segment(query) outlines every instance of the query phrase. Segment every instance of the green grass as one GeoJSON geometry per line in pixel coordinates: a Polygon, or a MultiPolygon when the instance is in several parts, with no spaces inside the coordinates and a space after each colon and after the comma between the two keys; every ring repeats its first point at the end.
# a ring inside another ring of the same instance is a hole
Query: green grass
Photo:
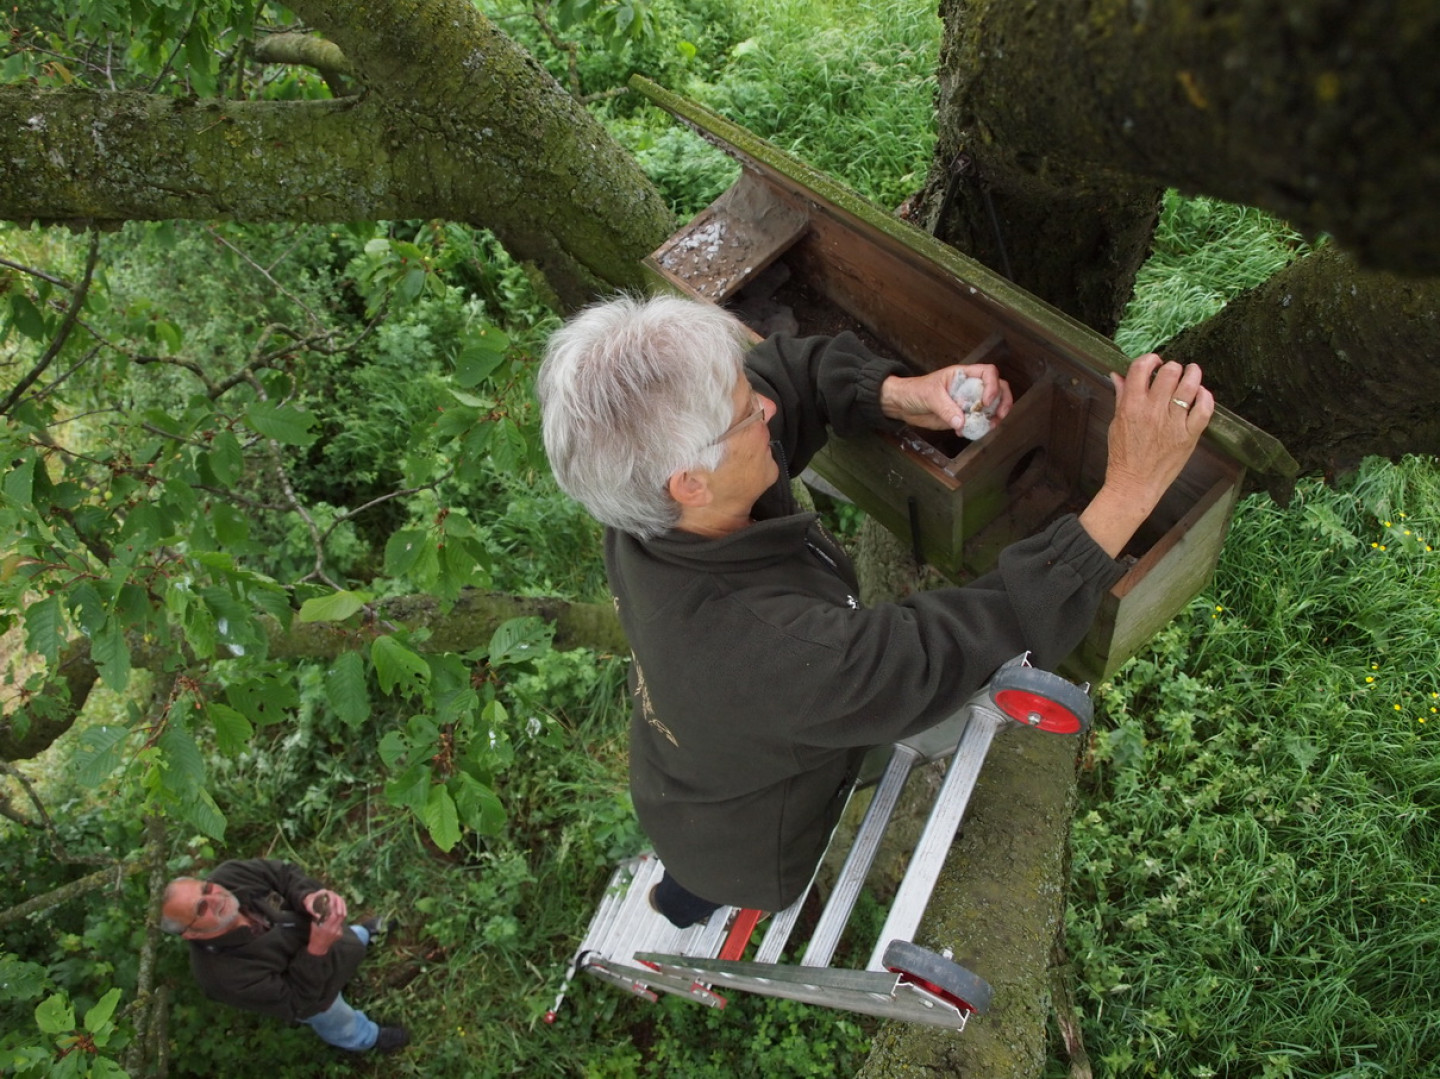
{"type": "MultiPolygon", "coordinates": [[[[836,178],[886,209],[893,209],[922,185],[934,143],[934,100],[941,25],[933,3],[922,0],[839,0],[821,5],[798,0],[737,0],[738,21],[749,35],[731,47],[722,68],[698,70],[692,79],[673,83],[675,90],[704,104],[836,178]]],[[[734,162],[656,109],[610,124],[619,141],[632,149],[681,216],[688,216],[708,203],[734,179],[734,162]]]]}
{"type": "Polygon", "coordinates": [[[1156,350],[1181,331],[1217,313],[1234,295],[1260,284],[1310,249],[1300,236],[1283,222],[1259,210],[1205,197],[1188,198],[1171,189],[1165,194],[1162,212],[1153,238],[1151,254],[1138,273],[1133,295],[1114,338],[1128,357],[1156,350]]]}
{"type": "Polygon", "coordinates": [[[1211,589],[1158,637],[1153,647],[1097,689],[1098,733],[1077,824],[1068,936],[1089,1052],[1100,1076],[1426,1076],[1440,1074],[1440,1026],[1433,1007],[1440,984],[1440,933],[1435,924],[1440,841],[1433,816],[1440,807],[1440,569],[1440,469],[1433,460],[1411,459],[1397,466],[1375,461],[1339,489],[1304,483],[1288,509],[1255,495],[1240,505],[1211,589]]]}

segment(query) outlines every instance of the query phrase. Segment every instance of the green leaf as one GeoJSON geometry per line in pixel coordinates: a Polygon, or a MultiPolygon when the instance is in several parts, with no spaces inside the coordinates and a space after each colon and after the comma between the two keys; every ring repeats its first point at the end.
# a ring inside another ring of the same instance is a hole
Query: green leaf
{"type": "Polygon", "coordinates": [[[325,687],[328,700],[346,727],[354,728],[368,719],[371,711],[364,661],[361,655],[355,652],[347,652],[338,657],[325,673],[325,687]]]}
{"type": "Polygon", "coordinates": [[[126,726],[103,724],[86,728],[79,734],[79,744],[75,750],[71,762],[74,779],[81,788],[94,790],[111,775],[122,759],[124,744],[130,732],[126,726]]]}
{"type": "Polygon", "coordinates": [[[58,663],[60,651],[63,645],[63,619],[59,596],[51,595],[30,605],[24,610],[27,644],[30,650],[43,655],[52,668],[58,663]]]}
{"type": "Polygon", "coordinates": [[[29,506],[33,503],[34,491],[35,461],[32,453],[27,453],[20,457],[16,466],[6,473],[3,483],[3,490],[6,497],[19,506],[29,506]]]}
{"type": "Polygon", "coordinates": [[[174,802],[171,808],[174,814],[203,834],[217,840],[223,840],[227,824],[227,819],[207,790],[201,788],[192,792],[189,796],[174,802]]]}
{"type": "Polygon", "coordinates": [[[385,570],[388,575],[396,577],[403,576],[416,564],[426,545],[433,543],[425,533],[414,529],[405,529],[391,535],[386,544],[385,551],[385,570]]]}
{"type": "Polygon", "coordinates": [[[217,502],[209,515],[217,543],[229,549],[237,550],[247,546],[250,536],[251,522],[233,506],[226,502],[217,502]]]}
{"type": "Polygon", "coordinates": [[[91,1063],[90,1079],[129,1079],[129,1073],[113,1060],[105,1057],[96,1057],[91,1063]]]}
{"type": "Polygon", "coordinates": [[[386,784],[385,792],[388,803],[398,807],[407,808],[419,815],[423,815],[423,811],[431,784],[431,771],[427,764],[420,762],[413,765],[400,775],[386,784]]]}
{"type": "Polygon", "coordinates": [[[504,360],[505,354],[503,345],[497,350],[491,347],[489,341],[472,341],[465,346],[455,360],[455,380],[460,386],[468,388],[475,386],[489,376],[504,360]]]}
{"type": "Polygon", "coordinates": [[[298,705],[298,696],[292,684],[277,678],[259,678],[233,684],[227,687],[225,693],[228,703],[242,713],[256,726],[265,726],[282,720],[288,711],[298,705]]]}
{"type": "Polygon", "coordinates": [[[495,666],[532,660],[548,652],[554,627],[536,616],[508,619],[498,627],[492,635],[488,648],[489,662],[495,666]]]}
{"type": "Polygon", "coordinates": [[[243,475],[244,467],[243,449],[238,439],[229,430],[222,430],[215,435],[209,451],[203,458],[216,480],[221,486],[230,487],[243,475]]]}
{"type": "Polygon", "coordinates": [[[186,640],[198,658],[207,659],[214,657],[217,643],[217,634],[214,617],[209,608],[199,602],[187,606],[182,619],[186,640]]]}
{"type": "Polygon", "coordinates": [[[524,463],[528,452],[525,437],[515,422],[507,416],[499,419],[494,425],[489,442],[489,453],[495,469],[502,472],[519,472],[524,463]]]}
{"type": "Polygon", "coordinates": [[[423,814],[423,818],[432,839],[442,851],[449,852],[459,841],[461,834],[458,815],[454,801],[446,787],[442,785],[437,785],[430,788],[423,814]]]}
{"type": "Polygon", "coordinates": [[[131,668],[130,652],[122,628],[116,625],[116,620],[112,616],[92,638],[91,655],[107,688],[120,692],[126,689],[131,668]]]}
{"type": "Polygon", "coordinates": [[[497,835],[505,823],[506,815],[502,804],[491,788],[464,772],[459,772],[452,782],[457,809],[463,823],[481,835],[497,835]]]}
{"type": "Polygon", "coordinates": [[[23,961],[13,954],[0,954],[0,1001],[22,1001],[32,999],[44,991],[46,980],[46,970],[40,965],[23,961]]]}
{"type": "Polygon", "coordinates": [[[340,590],[328,596],[316,597],[305,601],[300,608],[299,621],[305,623],[328,621],[342,621],[359,611],[372,598],[372,594],[340,590]]]}
{"type": "Polygon", "coordinates": [[[171,721],[156,742],[167,765],[163,785],[173,793],[184,795],[205,786],[206,772],[203,757],[192,735],[182,724],[171,721]]]}
{"type": "Polygon", "coordinates": [[[35,1010],[35,1018],[38,1025],[43,1032],[50,1035],[56,1035],[66,1033],[75,1029],[75,1018],[72,1006],[63,994],[58,993],[44,1000],[35,1010]]]}
{"type": "Polygon", "coordinates": [[[408,303],[413,302],[424,288],[427,275],[426,270],[422,267],[412,267],[408,269],[397,288],[397,296],[402,303],[408,303]]]}
{"type": "Polygon", "coordinates": [[[429,681],[429,667],[418,654],[401,644],[391,636],[381,636],[372,643],[371,656],[382,691],[389,694],[398,690],[407,694],[421,690],[429,681]]]}
{"type": "Polygon", "coordinates": [[[117,987],[106,992],[96,1004],[86,1012],[84,1019],[84,1028],[92,1033],[100,1031],[102,1027],[108,1025],[123,992],[117,987]]]}
{"type": "Polygon", "coordinates": [[[212,701],[206,704],[205,712],[215,731],[217,748],[226,755],[234,756],[246,746],[253,735],[254,729],[249,720],[240,712],[223,704],[212,701]]]}
{"type": "Polygon", "coordinates": [[[274,406],[267,402],[259,401],[254,403],[247,409],[246,418],[252,428],[264,436],[288,445],[308,446],[319,436],[310,429],[315,422],[315,416],[289,405],[274,406]]]}
{"type": "Polygon", "coordinates": [[[393,768],[406,758],[412,748],[402,732],[396,731],[389,731],[380,740],[377,751],[385,765],[389,768],[393,768]]]}
{"type": "Polygon", "coordinates": [[[37,341],[46,339],[48,332],[43,315],[31,300],[22,293],[13,293],[11,297],[11,315],[17,329],[26,336],[37,341]]]}

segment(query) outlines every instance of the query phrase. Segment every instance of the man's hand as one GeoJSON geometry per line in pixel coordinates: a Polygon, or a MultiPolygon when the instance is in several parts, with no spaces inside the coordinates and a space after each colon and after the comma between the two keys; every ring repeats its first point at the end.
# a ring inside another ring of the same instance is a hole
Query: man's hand
{"type": "Polygon", "coordinates": [[[978,378],[985,384],[981,404],[988,408],[992,403],[996,404],[992,419],[999,422],[1011,409],[1014,403],[1011,388],[1000,376],[997,367],[989,364],[953,365],[920,376],[889,376],[881,385],[880,403],[883,412],[888,418],[900,420],[915,427],[932,430],[951,430],[958,434],[964,427],[966,416],[964,409],[951,398],[949,388],[956,375],[978,378]]]}
{"type": "Polygon", "coordinates": [[[303,902],[307,912],[311,915],[312,921],[307,949],[312,955],[321,956],[326,955],[335,942],[343,935],[346,923],[347,906],[344,898],[331,890],[321,890],[305,895],[303,902]]]}

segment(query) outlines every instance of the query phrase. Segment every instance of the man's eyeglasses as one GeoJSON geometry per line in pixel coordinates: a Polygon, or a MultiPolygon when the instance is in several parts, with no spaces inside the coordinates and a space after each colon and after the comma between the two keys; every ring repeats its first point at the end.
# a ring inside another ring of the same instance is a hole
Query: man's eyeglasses
{"type": "Polygon", "coordinates": [[[764,418],[764,402],[757,399],[753,410],[734,423],[708,445],[712,446],[717,445],[760,420],[764,418]]]}
{"type": "MultiPolygon", "coordinates": [[[[187,929],[193,927],[194,923],[207,915],[212,907],[212,900],[203,897],[196,905],[194,915],[187,929]]],[[[203,896],[209,897],[214,893],[216,886],[210,882],[203,882],[200,891],[203,896]]]]}

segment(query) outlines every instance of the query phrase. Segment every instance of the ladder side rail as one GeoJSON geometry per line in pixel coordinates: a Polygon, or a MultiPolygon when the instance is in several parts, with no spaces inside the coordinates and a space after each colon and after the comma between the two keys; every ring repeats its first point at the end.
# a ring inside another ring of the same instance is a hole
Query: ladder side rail
{"type": "Polygon", "coordinates": [[[887,917],[867,966],[868,970],[883,970],[883,953],[891,940],[913,941],[944,863],[945,855],[953,841],[995,734],[1008,720],[992,708],[972,701],[973,714],[957,749],[887,917]]]}
{"type": "Polygon", "coordinates": [[[811,887],[807,886],[800,896],[789,906],[772,918],[754,958],[754,962],[767,964],[776,962],[782,953],[798,919],[811,887]]]}
{"type": "Polygon", "coordinates": [[[781,998],[882,1017],[959,1030],[964,1029],[969,1013],[902,982],[898,975],[882,972],[761,964],[748,961],[729,962],[715,961],[695,966],[675,965],[672,961],[681,957],[647,953],[645,958],[658,964],[662,972],[760,995],[781,998]]]}
{"type": "Polygon", "coordinates": [[[855,837],[833,890],[825,905],[800,964],[806,967],[828,967],[849,920],[905,783],[916,763],[923,759],[923,753],[908,745],[897,743],[855,837]]]}

